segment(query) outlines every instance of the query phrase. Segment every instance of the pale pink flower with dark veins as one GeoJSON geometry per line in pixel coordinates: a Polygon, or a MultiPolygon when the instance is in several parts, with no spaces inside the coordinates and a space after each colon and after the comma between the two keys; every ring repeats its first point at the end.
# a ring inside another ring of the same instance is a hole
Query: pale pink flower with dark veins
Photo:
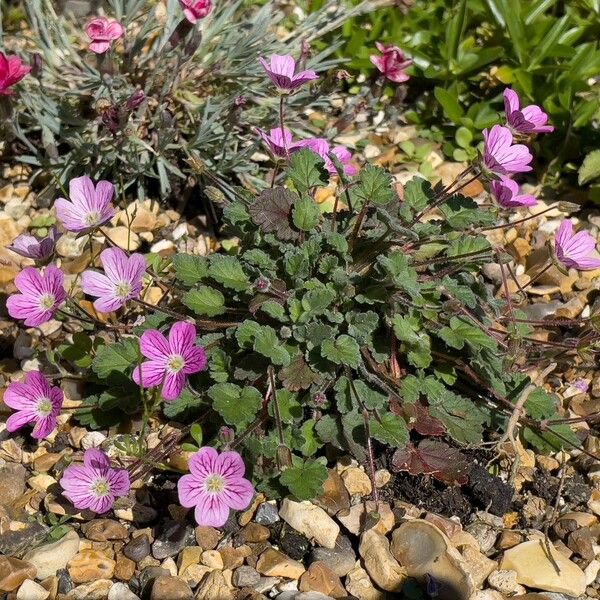
{"type": "Polygon", "coordinates": [[[207,16],[210,12],[212,8],[212,4],[211,0],[179,0],[179,5],[183,8],[184,14],[188,21],[194,24],[199,20],[207,16]]]}
{"type": "Polygon", "coordinates": [[[120,308],[130,299],[139,297],[142,289],[142,279],[147,266],[145,258],[140,254],[136,253],[129,256],[121,248],[110,248],[102,251],[100,255],[105,274],[90,270],[83,271],[81,288],[87,294],[98,298],[94,302],[94,306],[97,311],[103,313],[112,312],[120,308]]]}
{"type": "Polygon", "coordinates": [[[523,206],[533,206],[537,204],[537,200],[533,195],[519,194],[519,186],[514,180],[504,177],[499,180],[493,180],[491,183],[491,193],[501,207],[509,209],[516,208],[523,206]]]}
{"type": "Polygon", "coordinates": [[[596,241],[588,232],[584,230],[574,234],[573,229],[573,224],[569,219],[565,219],[561,224],[555,237],[555,251],[556,257],[564,266],[568,268],[572,267],[580,270],[588,270],[600,268],[600,257],[596,250],[596,241]]]}
{"type": "Polygon", "coordinates": [[[22,234],[15,239],[7,248],[24,257],[39,261],[44,261],[51,257],[55,250],[56,243],[61,236],[56,227],[52,225],[46,238],[41,239],[29,234],[22,234]]]}
{"type": "Polygon", "coordinates": [[[178,494],[180,503],[183,507],[190,508],[195,507],[195,519],[199,526],[221,527],[225,524],[229,516],[230,509],[239,510],[245,510],[250,504],[255,493],[251,482],[244,478],[245,468],[242,458],[237,452],[227,451],[220,454],[214,449],[210,447],[203,447],[189,459],[190,474],[182,476],[178,483],[178,494]]]}
{"type": "Polygon", "coordinates": [[[20,293],[11,295],[6,302],[7,309],[10,316],[16,319],[23,319],[26,326],[36,327],[50,320],[68,296],[63,286],[64,274],[59,268],[49,264],[45,269],[43,273],[32,267],[25,267],[15,278],[14,283],[20,293]]]}
{"type": "Polygon", "coordinates": [[[519,95],[513,90],[508,88],[503,92],[505,110],[508,126],[514,131],[521,134],[544,133],[548,133],[554,131],[554,127],[546,124],[548,120],[548,116],[538,105],[530,105],[521,109],[519,95]]]}
{"type": "Polygon", "coordinates": [[[74,232],[88,231],[109,221],[115,215],[115,210],[111,203],[116,189],[111,182],[103,180],[98,182],[96,186],[90,177],[83,176],[71,180],[69,184],[69,200],[62,198],[56,199],[55,208],[57,217],[66,230],[74,232]]]}
{"type": "Polygon", "coordinates": [[[152,329],[145,331],[142,335],[140,341],[140,350],[143,356],[149,359],[133,370],[133,378],[135,382],[143,387],[151,387],[162,386],[162,398],[170,402],[178,398],[187,380],[187,376],[200,371],[206,367],[207,359],[204,348],[196,346],[196,329],[193,324],[182,321],[174,324],[171,328],[167,339],[160,331],[152,329]]]}
{"type": "Polygon", "coordinates": [[[72,502],[75,507],[80,510],[89,509],[94,512],[100,514],[106,513],[113,505],[117,497],[128,495],[130,487],[130,479],[126,470],[112,468],[108,456],[101,450],[93,448],[85,451],[83,465],[72,465],[66,468],[59,483],[63,489],[63,495],[72,502]]]}
{"type": "Polygon", "coordinates": [[[296,62],[291,55],[281,55],[273,54],[268,62],[260,56],[259,60],[263,68],[271,80],[280,91],[285,92],[289,92],[294,90],[311,81],[318,79],[318,75],[312,70],[305,70],[295,74],[296,62]]]}
{"type": "Polygon", "coordinates": [[[121,24],[115,20],[110,20],[105,17],[97,17],[91,21],[86,25],[85,32],[92,41],[89,45],[89,50],[97,54],[103,54],[110,48],[111,42],[123,36],[125,30],[121,24]]]}
{"type": "Polygon", "coordinates": [[[396,46],[391,45],[387,46],[377,41],[376,46],[383,56],[371,55],[370,60],[385,77],[391,81],[397,83],[402,83],[408,80],[410,77],[404,70],[412,64],[412,60],[407,58],[401,50],[396,46]]]}
{"type": "Polygon", "coordinates": [[[3,400],[5,404],[16,411],[6,420],[6,429],[11,433],[31,423],[35,423],[31,436],[37,439],[44,439],[57,427],[57,418],[60,413],[63,401],[63,392],[59,387],[51,386],[42,373],[38,371],[27,372],[24,382],[13,382],[9,384],[4,393],[3,400]]]}
{"type": "Polygon", "coordinates": [[[520,144],[513,144],[513,137],[511,131],[507,128],[495,124],[489,132],[486,128],[483,132],[484,142],[484,151],[483,162],[486,169],[498,176],[507,175],[514,173],[532,171],[530,164],[533,158],[526,145],[520,144]]]}
{"type": "Polygon", "coordinates": [[[259,128],[256,128],[256,132],[272,154],[277,157],[281,158],[285,158],[289,156],[290,152],[297,148],[299,142],[293,142],[291,132],[287,129],[279,127],[277,128],[271,129],[269,133],[259,128]]]}
{"type": "Polygon", "coordinates": [[[329,142],[323,138],[312,138],[297,142],[295,148],[296,150],[303,147],[309,149],[317,154],[324,160],[325,166],[330,174],[337,174],[337,171],[328,153],[332,153],[342,165],[345,174],[352,176],[357,173],[357,168],[350,163],[352,156],[348,149],[343,146],[337,146],[330,148],[329,142]]]}
{"type": "Polygon", "coordinates": [[[6,96],[12,94],[12,90],[10,88],[30,73],[31,67],[24,64],[18,56],[7,56],[2,52],[0,52],[0,96],[6,96]]]}

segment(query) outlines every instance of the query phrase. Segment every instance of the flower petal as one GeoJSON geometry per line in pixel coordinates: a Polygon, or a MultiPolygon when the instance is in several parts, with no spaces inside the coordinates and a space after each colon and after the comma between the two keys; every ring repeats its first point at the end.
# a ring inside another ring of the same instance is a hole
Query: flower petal
{"type": "Polygon", "coordinates": [[[36,421],[36,417],[35,413],[24,410],[10,415],[6,421],[6,428],[8,432],[13,432],[27,425],[36,421]]]}
{"type": "Polygon", "coordinates": [[[196,328],[192,323],[181,321],[174,324],[171,328],[169,334],[169,345],[171,353],[172,353],[184,356],[189,349],[195,344],[196,334],[196,328]]]}
{"type": "Polygon", "coordinates": [[[163,334],[157,330],[153,329],[149,329],[143,333],[140,339],[140,351],[144,357],[157,361],[165,361],[167,357],[171,354],[169,343],[163,334]]]}
{"type": "Polygon", "coordinates": [[[204,478],[211,474],[218,472],[218,453],[213,447],[204,446],[189,459],[188,465],[191,473],[198,478],[204,478]]]}
{"type": "Polygon", "coordinates": [[[175,400],[180,396],[186,381],[186,377],[182,370],[176,373],[171,373],[167,372],[162,391],[162,398],[168,401],[175,400]]]}
{"type": "Polygon", "coordinates": [[[250,481],[243,478],[239,478],[232,481],[228,481],[226,487],[221,494],[222,498],[227,504],[227,505],[235,510],[244,510],[249,506],[254,496],[254,489],[250,481]]]}
{"type": "Polygon", "coordinates": [[[226,478],[243,478],[245,471],[245,465],[239,453],[234,451],[225,451],[220,454],[216,460],[216,467],[219,474],[226,478]]]}
{"type": "Polygon", "coordinates": [[[220,527],[225,524],[229,516],[229,507],[223,502],[219,496],[204,494],[200,498],[195,510],[195,518],[198,525],[205,526],[220,527]]]}
{"type": "Polygon", "coordinates": [[[110,468],[110,461],[108,457],[105,453],[100,450],[96,448],[92,448],[87,450],[84,454],[84,466],[90,469],[95,469],[100,470],[110,468]]]}
{"type": "Polygon", "coordinates": [[[165,376],[166,369],[164,361],[160,362],[155,360],[150,360],[143,363],[135,368],[132,376],[135,383],[144,387],[153,387],[161,385],[165,376]]]}
{"type": "Polygon", "coordinates": [[[196,506],[203,492],[199,481],[192,475],[184,475],[179,480],[177,485],[178,489],[178,496],[181,506],[188,508],[196,506]]]}

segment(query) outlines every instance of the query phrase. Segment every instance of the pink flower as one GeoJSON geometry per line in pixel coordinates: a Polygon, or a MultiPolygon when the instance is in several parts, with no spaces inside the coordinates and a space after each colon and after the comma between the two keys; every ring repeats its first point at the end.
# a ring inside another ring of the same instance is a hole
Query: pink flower
{"type": "Polygon", "coordinates": [[[323,138],[313,138],[300,141],[296,144],[294,150],[303,147],[308,148],[320,156],[324,160],[326,168],[330,174],[337,174],[337,170],[328,155],[330,153],[334,154],[340,163],[343,165],[344,173],[351,176],[357,174],[357,168],[350,163],[352,156],[348,149],[343,146],[337,146],[330,148],[329,142],[323,138]]]}
{"type": "Polygon", "coordinates": [[[24,65],[20,58],[17,56],[7,56],[2,52],[0,52],[0,96],[10,95],[12,91],[10,88],[21,80],[31,71],[31,67],[24,65]]]}
{"type": "Polygon", "coordinates": [[[536,198],[531,195],[519,195],[519,187],[517,183],[511,179],[504,177],[499,180],[493,180],[491,183],[491,192],[500,206],[508,209],[517,208],[523,206],[533,206],[537,204],[536,198]]]}
{"type": "Polygon", "coordinates": [[[531,171],[530,163],[533,158],[526,146],[521,144],[512,144],[513,140],[512,133],[508,128],[495,124],[489,132],[486,128],[483,132],[484,142],[484,155],[483,159],[484,167],[497,176],[508,175],[513,173],[531,171]]]}
{"type": "Polygon", "coordinates": [[[288,157],[291,151],[298,147],[298,142],[292,142],[292,133],[287,129],[278,128],[270,129],[270,134],[259,128],[256,128],[256,132],[274,156],[282,158],[288,157]]]}
{"type": "Polygon", "coordinates": [[[110,48],[111,42],[123,36],[125,30],[121,24],[115,20],[110,20],[104,17],[98,17],[90,21],[86,26],[85,31],[87,35],[92,41],[89,45],[89,50],[97,54],[103,54],[110,48]]]}
{"type": "Polygon", "coordinates": [[[111,203],[115,190],[114,185],[107,181],[99,181],[95,187],[94,182],[87,176],[71,179],[69,186],[70,201],[60,197],[55,203],[56,214],[62,225],[69,231],[76,232],[87,231],[105,223],[113,217],[115,210],[111,203]]]}
{"type": "Polygon", "coordinates": [[[42,373],[38,371],[31,371],[26,374],[25,382],[14,382],[9,384],[3,396],[4,403],[17,411],[6,420],[6,427],[9,432],[13,432],[31,423],[35,423],[31,436],[39,440],[45,438],[57,427],[57,420],[63,401],[63,392],[59,387],[51,386],[42,373]]]}
{"type": "Polygon", "coordinates": [[[391,81],[397,83],[402,83],[408,80],[410,77],[404,70],[414,62],[407,58],[399,48],[393,45],[388,46],[376,41],[376,46],[383,56],[371,55],[370,60],[385,77],[391,81]]]}
{"type": "Polygon", "coordinates": [[[600,258],[596,250],[596,241],[586,230],[573,234],[573,224],[569,219],[565,219],[561,224],[555,237],[555,251],[556,257],[564,266],[568,268],[572,267],[580,270],[588,270],[600,268],[600,258]]]}
{"type": "Polygon", "coordinates": [[[67,297],[67,294],[63,287],[64,275],[60,269],[51,265],[46,267],[43,273],[32,267],[27,267],[16,276],[15,284],[20,293],[11,295],[6,302],[7,309],[11,317],[24,320],[25,325],[34,327],[42,324],[50,320],[67,297]]]}
{"type": "Polygon", "coordinates": [[[518,94],[513,90],[507,87],[503,94],[504,98],[505,112],[508,125],[514,132],[523,134],[542,133],[548,133],[554,131],[554,127],[546,124],[548,120],[548,116],[538,105],[530,105],[520,109],[520,100],[518,94]]]}
{"type": "Polygon", "coordinates": [[[84,271],[82,275],[82,288],[85,293],[98,298],[94,302],[94,306],[97,311],[103,313],[112,312],[120,308],[130,299],[139,297],[142,287],[142,278],[147,266],[145,258],[140,254],[133,254],[128,257],[126,253],[119,248],[110,248],[102,251],[100,255],[105,274],[89,270],[84,271]]]}
{"type": "Polygon", "coordinates": [[[104,452],[96,448],[92,448],[85,451],[83,465],[72,465],[66,468],[59,483],[63,489],[63,495],[72,502],[77,509],[88,509],[100,514],[106,513],[113,505],[117,497],[128,495],[130,487],[130,479],[126,470],[111,468],[109,459],[104,452]]]}
{"type": "Polygon", "coordinates": [[[149,359],[134,369],[133,378],[135,382],[143,387],[151,387],[162,386],[162,396],[166,401],[178,399],[189,375],[201,371],[206,367],[207,359],[204,348],[195,345],[196,329],[193,324],[181,321],[174,324],[171,328],[168,339],[157,330],[148,330],[143,333],[140,340],[140,349],[143,356],[149,359]]]}
{"type": "Polygon", "coordinates": [[[217,527],[224,525],[228,518],[230,509],[243,510],[249,506],[255,493],[251,482],[244,478],[245,468],[242,458],[237,452],[227,451],[220,454],[214,449],[210,447],[203,447],[189,459],[190,474],[182,476],[178,483],[178,490],[179,500],[182,506],[188,508],[195,507],[195,518],[198,525],[217,527]]]}
{"type": "Polygon", "coordinates": [[[32,235],[27,234],[23,234],[17,237],[7,248],[24,257],[40,261],[44,261],[51,257],[55,250],[56,243],[61,236],[56,227],[52,226],[49,231],[49,235],[40,240],[32,235]]]}
{"type": "Polygon", "coordinates": [[[283,92],[290,92],[300,87],[306,83],[318,79],[318,75],[312,70],[301,71],[295,75],[296,62],[291,55],[279,55],[275,54],[271,56],[269,64],[264,58],[258,58],[261,64],[268,76],[278,89],[283,92]]]}
{"type": "Polygon", "coordinates": [[[579,379],[575,381],[571,384],[571,385],[579,391],[586,394],[589,388],[589,380],[583,379],[579,379]]]}
{"type": "Polygon", "coordinates": [[[212,9],[212,4],[211,0],[179,0],[179,5],[183,8],[184,14],[188,21],[194,24],[199,20],[207,16],[212,9]]]}

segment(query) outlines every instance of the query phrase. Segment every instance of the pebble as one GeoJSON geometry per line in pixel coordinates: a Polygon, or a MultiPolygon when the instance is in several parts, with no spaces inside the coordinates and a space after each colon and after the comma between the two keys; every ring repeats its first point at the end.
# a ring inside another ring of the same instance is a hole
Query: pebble
{"type": "Polygon", "coordinates": [[[224,564],[223,559],[219,551],[215,550],[207,550],[202,553],[201,558],[201,563],[206,566],[212,569],[217,569],[221,570],[224,568],[224,564]]]}
{"type": "Polygon", "coordinates": [[[347,514],[338,514],[337,518],[350,533],[357,535],[365,528],[366,522],[372,520],[370,515],[378,515],[378,520],[372,524],[372,528],[377,532],[384,535],[393,529],[395,522],[395,516],[388,503],[382,502],[376,503],[371,500],[366,502],[361,502],[351,507],[347,514]]]}
{"type": "Polygon", "coordinates": [[[488,577],[487,582],[491,587],[505,595],[512,595],[521,587],[517,580],[517,573],[512,570],[501,569],[493,572],[488,577]]]}
{"type": "Polygon", "coordinates": [[[212,527],[202,526],[195,527],[195,538],[198,546],[205,550],[215,549],[222,536],[221,532],[212,527]]]}
{"type": "Polygon", "coordinates": [[[102,443],[106,440],[106,436],[100,432],[96,431],[86,433],[81,440],[81,447],[86,450],[88,449],[100,447],[102,443]]]}
{"type": "Polygon", "coordinates": [[[26,579],[20,586],[16,596],[16,600],[46,600],[50,597],[50,592],[34,581],[30,579],[26,579]]]}
{"type": "Polygon", "coordinates": [[[269,548],[260,555],[255,569],[261,574],[273,577],[283,577],[293,579],[299,579],[305,570],[303,564],[298,561],[292,559],[281,552],[273,548],[269,548]]]}
{"type": "Polygon", "coordinates": [[[70,530],[59,540],[53,543],[44,545],[29,551],[23,558],[37,569],[37,578],[41,580],[49,576],[54,575],[61,569],[64,569],[69,561],[77,554],[79,547],[79,537],[76,531],[70,530]]]}
{"type": "Polygon", "coordinates": [[[336,540],[340,530],[339,526],[335,522],[323,509],[307,501],[301,502],[295,502],[286,497],[282,503],[279,513],[282,519],[295,529],[310,539],[314,539],[318,545],[328,548],[334,548],[336,540]]]}
{"type": "Polygon", "coordinates": [[[222,572],[218,571],[212,571],[202,580],[198,588],[194,597],[194,600],[233,600],[234,594],[233,589],[228,586],[226,581],[222,572]]]}
{"type": "Polygon", "coordinates": [[[149,555],[151,551],[150,541],[146,535],[141,535],[134,538],[123,547],[123,555],[137,563],[149,555]]]}
{"type": "Polygon", "coordinates": [[[150,596],[150,600],[191,600],[193,596],[193,593],[189,585],[183,579],[171,576],[159,576],[154,581],[150,596]]]}
{"type": "Polygon", "coordinates": [[[206,575],[212,571],[212,569],[203,565],[197,564],[192,564],[187,567],[183,573],[180,573],[180,575],[193,589],[203,580],[206,575]]]}
{"type": "Polygon", "coordinates": [[[360,600],[385,600],[387,594],[375,588],[366,570],[361,567],[359,562],[354,569],[349,572],[346,578],[345,583],[347,592],[360,600]]]}
{"type": "Polygon", "coordinates": [[[346,591],[340,579],[325,563],[317,561],[312,563],[307,570],[301,575],[299,583],[299,590],[303,592],[308,592],[315,591],[333,598],[343,598],[347,596],[346,591]]]}
{"type": "Polygon", "coordinates": [[[381,588],[387,591],[394,592],[400,590],[406,579],[406,570],[400,566],[398,562],[391,553],[388,539],[383,535],[371,529],[362,534],[359,547],[359,552],[362,558],[367,571],[375,583],[381,588]]]}
{"type": "Polygon", "coordinates": [[[132,252],[138,250],[141,245],[141,240],[139,235],[133,231],[130,231],[126,226],[116,226],[107,231],[108,236],[112,242],[125,251],[132,252]]]}
{"type": "Polygon", "coordinates": [[[370,495],[372,491],[372,485],[371,480],[367,474],[363,469],[356,467],[352,467],[345,470],[341,475],[341,477],[348,492],[352,496],[358,496],[362,497],[370,495]]]}
{"type": "Polygon", "coordinates": [[[12,512],[12,504],[24,494],[26,489],[26,480],[27,472],[24,466],[20,464],[7,462],[0,460],[0,506],[8,510],[9,514],[12,512]]]}
{"type": "Polygon", "coordinates": [[[114,573],[114,578],[124,581],[128,581],[134,576],[136,569],[136,563],[132,560],[128,558],[121,553],[116,554],[116,563],[114,573]]]}
{"type": "Polygon", "coordinates": [[[67,564],[67,568],[74,583],[85,583],[100,579],[111,579],[114,573],[116,562],[99,551],[90,549],[84,549],[72,558],[67,564]]]}
{"type": "Polygon", "coordinates": [[[177,521],[170,520],[164,522],[160,527],[155,540],[152,545],[152,555],[157,559],[161,560],[168,557],[176,556],[184,547],[193,543],[194,535],[193,529],[184,523],[177,521]]]}
{"type": "Polygon", "coordinates": [[[332,549],[322,548],[317,547],[312,550],[310,557],[310,562],[319,561],[327,565],[330,569],[340,577],[344,577],[354,568],[356,561],[356,555],[354,550],[350,541],[346,536],[340,535],[336,542],[336,547],[332,549]]]}
{"type": "Polygon", "coordinates": [[[197,546],[187,546],[182,550],[178,556],[177,561],[178,574],[182,575],[189,566],[195,564],[199,564],[203,551],[201,547],[197,546]]]}
{"type": "Polygon", "coordinates": [[[126,584],[118,582],[113,584],[113,585],[109,591],[107,598],[107,600],[140,600],[138,596],[130,590],[126,584]]]}
{"type": "Polygon", "coordinates": [[[251,587],[257,584],[260,580],[260,574],[253,568],[247,565],[243,565],[233,571],[232,581],[233,585],[240,588],[251,587]]]}
{"type": "Polygon", "coordinates": [[[0,556],[0,591],[6,592],[10,592],[16,589],[27,579],[34,579],[36,575],[36,568],[31,563],[11,557],[0,556]]]}
{"type": "Polygon", "coordinates": [[[326,510],[329,515],[335,515],[341,511],[347,510],[350,506],[350,496],[339,473],[334,469],[330,469],[326,480],[323,485],[323,494],[314,500],[315,504],[326,510]]]}
{"type": "Polygon", "coordinates": [[[479,588],[487,578],[498,566],[497,562],[488,558],[476,549],[470,546],[465,546],[462,550],[462,558],[464,558],[466,571],[470,574],[476,588],[479,588]]]}
{"type": "Polygon", "coordinates": [[[82,525],[82,530],[86,538],[93,541],[104,542],[111,540],[126,540],[129,536],[129,532],[126,527],[121,524],[117,521],[110,519],[95,519],[82,525]]]}
{"type": "Polygon", "coordinates": [[[109,579],[100,579],[90,583],[75,587],[65,596],[64,600],[105,600],[107,597],[109,592],[113,585],[113,582],[109,579]]]}
{"type": "Polygon", "coordinates": [[[248,543],[257,543],[265,541],[269,539],[271,534],[270,530],[263,525],[253,522],[251,522],[240,530],[239,536],[242,541],[248,543]]]}
{"type": "Polygon", "coordinates": [[[311,545],[307,537],[292,529],[286,525],[281,531],[278,544],[281,551],[295,560],[303,560],[311,545]]]}
{"type": "Polygon", "coordinates": [[[262,525],[268,526],[280,521],[279,513],[276,505],[272,503],[268,502],[263,502],[258,508],[255,515],[255,522],[262,525]]]}
{"type": "Polygon", "coordinates": [[[560,574],[557,573],[553,564],[546,555],[547,549],[545,544],[540,540],[532,540],[506,550],[500,564],[500,569],[516,571],[518,583],[535,589],[568,594],[574,596],[582,595],[586,588],[586,580],[584,572],[573,562],[569,560],[550,544],[550,550],[555,561],[559,566],[560,574]]]}

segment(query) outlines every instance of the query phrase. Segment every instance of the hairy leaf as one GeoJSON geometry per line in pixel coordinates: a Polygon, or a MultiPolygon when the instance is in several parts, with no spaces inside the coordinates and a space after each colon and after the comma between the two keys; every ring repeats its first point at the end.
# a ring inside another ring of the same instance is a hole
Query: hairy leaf
{"type": "Polygon", "coordinates": [[[286,241],[296,241],[300,239],[300,233],[291,227],[291,213],[293,205],[298,198],[297,195],[282,187],[276,187],[271,189],[263,190],[253,203],[250,205],[249,210],[252,220],[265,233],[274,233],[278,239],[286,241]]]}
{"type": "Polygon", "coordinates": [[[206,257],[187,254],[175,254],[172,259],[177,279],[181,281],[186,285],[191,286],[196,284],[208,275],[208,261],[206,257]]]}
{"type": "Polygon", "coordinates": [[[209,317],[213,317],[222,314],[226,312],[225,303],[225,297],[220,291],[208,286],[202,286],[199,288],[188,291],[182,298],[182,303],[199,315],[205,315],[209,317]]]}
{"type": "Polygon", "coordinates": [[[281,473],[280,482],[287,487],[291,494],[299,500],[310,500],[320,495],[323,491],[323,485],[328,475],[328,471],[325,465],[321,462],[317,460],[303,460],[295,459],[293,465],[281,473]]]}

